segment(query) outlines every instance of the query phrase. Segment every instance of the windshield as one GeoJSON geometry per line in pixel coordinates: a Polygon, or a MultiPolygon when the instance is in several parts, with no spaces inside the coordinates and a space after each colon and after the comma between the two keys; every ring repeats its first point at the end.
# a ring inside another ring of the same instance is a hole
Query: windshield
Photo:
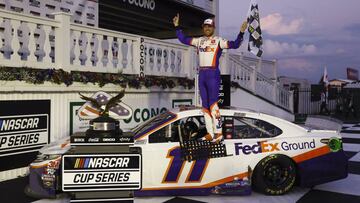
{"type": "Polygon", "coordinates": [[[135,139],[140,136],[151,130],[156,128],[156,127],[161,125],[176,117],[176,114],[174,114],[168,111],[165,112],[160,114],[148,120],[141,124],[140,124],[131,130],[135,135],[135,139]]]}

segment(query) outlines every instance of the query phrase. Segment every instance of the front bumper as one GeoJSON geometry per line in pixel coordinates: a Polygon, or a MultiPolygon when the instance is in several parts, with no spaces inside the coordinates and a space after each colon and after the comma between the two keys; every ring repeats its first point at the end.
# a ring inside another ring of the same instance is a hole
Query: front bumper
{"type": "Polygon", "coordinates": [[[348,161],[346,156],[343,150],[336,152],[331,152],[327,154],[311,159],[302,162],[298,164],[298,171],[299,176],[298,178],[300,186],[308,187],[328,182],[340,179],[346,178],[348,174],[348,161]]]}

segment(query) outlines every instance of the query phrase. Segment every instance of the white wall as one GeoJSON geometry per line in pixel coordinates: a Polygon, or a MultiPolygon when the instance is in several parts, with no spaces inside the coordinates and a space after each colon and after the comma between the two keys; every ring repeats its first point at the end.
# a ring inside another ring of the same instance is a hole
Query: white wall
{"type": "Polygon", "coordinates": [[[289,121],[294,121],[294,115],[291,113],[271,104],[270,103],[255,96],[241,89],[232,89],[231,100],[231,106],[248,109],[265,113],[279,117],[285,119],[289,121]]]}

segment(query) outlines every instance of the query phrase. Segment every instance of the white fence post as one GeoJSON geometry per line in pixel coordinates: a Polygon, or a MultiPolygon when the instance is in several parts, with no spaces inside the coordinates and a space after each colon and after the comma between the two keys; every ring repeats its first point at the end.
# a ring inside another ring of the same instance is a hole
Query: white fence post
{"type": "Polygon", "coordinates": [[[256,66],[256,71],[261,74],[262,74],[262,58],[258,58],[258,62],[256,66]]]}
{"type": "Polygon", "coordinates": [[[254,67],[253,70],[251,77],[251,83],[250,87],[251,91],[255,94],[257,94],[256,90],[257,78],[258,68],[256,67],[254,67]]]}
{"type": "Polygon", "coordinates": [[[273,76],[272,80],[274,81],[274,84],[272,92],[273,98],[272,98],[274,103],[278,102],[277,101],[277,89],[281,88],[277,80],[277,60],[273,60],[273,69],[272,74],[273,72],[273,76]]]}
{"type": "Polygon", "coordinates": [[[71,15],[66,13],[61,12],[59,13],[55,13],[54,15],[56,20],[60,22],[60,27],[55,29],[55,63],[56,68],[70,71],[70,42],[71,44],[70,39],[70,21],[71,15]]]}
{"type": "Polygon", "coordinates": [[[221,74],[223,75],[227,74],[231,74],[229,60],[230,60],[229,58],[229,54],[226,49],[225,51],[224,49],[223,54],[221,58],[221,59],[220,63],[221,62],[220,66],[221,70],[221,74]]]}
{"type": "Polygon", "coordinates": [[[288,102],[289,102],[288,104],[288,108],[292,114],[293,112],[294,114],[294,99],[293,94],[294,96],[294,91],[289,91],[289,95],[288,102]]]}
{"type": "Polygon", "coordinates": [[[275,104],[277,101],[277,89],[279,89],[280,88],[276,80],[275,80],[273,84],[272,91],[272,100],[275,104]]]}

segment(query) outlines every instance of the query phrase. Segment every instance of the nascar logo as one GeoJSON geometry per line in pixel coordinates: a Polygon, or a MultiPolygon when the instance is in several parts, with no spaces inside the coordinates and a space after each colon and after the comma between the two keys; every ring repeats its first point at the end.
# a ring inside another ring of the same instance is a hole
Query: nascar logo
{"type": "MultiPolygon", "coordinates": [[[[0,146],[1,150],[6,150],[10,151],[16,148],[17,150],[23,147],[28,147],[37,145],[42,144],[46,144],[48,141],[48,118],[46,114],[40,114],[36,115],[24,115],[8,116],[0,117],[0,146]]],[[[34,151],[34,148],[30,149],[34,151]]],[[[37,146],[38,148],[42,146],[37,146]]]]}
{"type": "Polygon", "coordinates": [[[20,118],[14,119],[10,118],[12,119],[6,119],[0,120],[0,131],[5,131],[18,130],[31,129],[38,128],[39,118],[20,118]]]}
{"type": "Polygon", "coordinates": [[[74,165],[74,169],[78,169],[97,168],[121,168],[128,167],[130,160],[130,158],[128,157],[113,157],[111,158],[77,158],[74,165]]]}

